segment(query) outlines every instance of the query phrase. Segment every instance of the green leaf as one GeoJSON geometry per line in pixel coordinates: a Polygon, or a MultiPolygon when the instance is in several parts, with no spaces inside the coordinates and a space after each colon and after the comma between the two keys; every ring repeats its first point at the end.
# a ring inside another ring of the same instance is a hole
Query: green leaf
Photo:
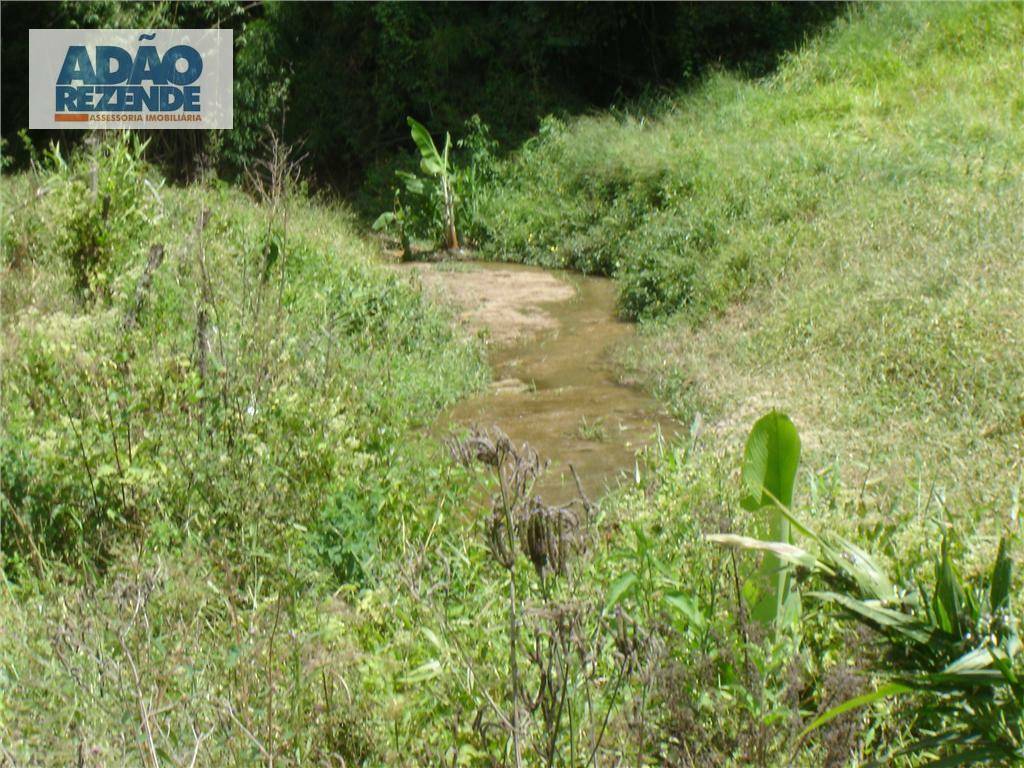
{"type": "Polygon", "coordinates": [[[951,768],[964,765],[993,765],[992,759],[1008,757],[1004,751],[988,746],[982,746],[955,753],[939,759],[923,764],[922,768],[951,768]]]}
{"type": "MultiPolygon", "coordinates": [[[[890,756],[890,758],[925,753],[934,753],[950,745],[963,744],[970,735],[951,730],[947,730],[930,737],[919,740],[901,748],[890,756]]],[[[884,762],[875,760],[867,764],[867,768],[879,768],[890,765],[892,761],[884,762]]]]}
{"type": "Polygon", "coordinates": [[[706,625],[706,619],[692,598],[682,593],[666,594],[663,599],[666,605],[678,612],[691,624],[697,628],[702,630],[706,625]]]}
{"type": "Polygon", "coordinates": [[[425,638],[439,651],[444,651],[444,646],[441,640],[435,632],[429,628],[423,627],[421,631],[425,638]]]}
{"type": "Polygon", "coordinates": [[[742,476],[744,491],[743,505],[748,510],[755,511],[766,506],[774,506],[776,501],[789,509],[792,505],[792,493],[801,450],[800,440],[795,427],[787,415],[773,410],[755,423],[745,446],[742,476]]]}
{"type": "Polygon", "coordinates": [[[943,538],[941,559],[936,565],[936,591],[933,597],[933,609],[938,619],[938,626],[947,633],[958,637],[962,635],[965,628],[971,623],[964,610],[965,596],[958,575],[953,567],[949,549],[948,541],[943,538]]]}
{"type": "Polygon", "coordinates": [[[837,565],[854,579],[862,590],[881,600],[892,599],[896,593],[892,582],[875,560],[864,550],[849,542],[839,539],[837,556],[833,558],[837,565]]]}
{"type": "Polygon", "coordinates": [[[995,664],[998,658],[1003,657],[1012,658],[1020,650],[1020,641],[1015,635],[1007,639],[1005,648],[982,646],[964,654],[950,664],[942,671],[941,675],[954,675],[964,672],[985,669],[995,664]]]}
{"type": "Polygon", "coordinates": [[[838,603],[849,610],[862,616],[882,626],[891,627],[908,637],[920,643],[928,643],[931,637],[929,632],[916,619],[901,612],[878,605],[871,601],[859,600],[844,594],[827,592],[809,592],[809,596],[819,599],[838,603]]]}
{"type": "Polygon", "coordinates": [[[383,212],[373,223],[371,228],[375,231],[380,231],[388,227],[397,219],[393,212],[383,212]]]}
{"type": "Polygon", "coordinates": [[[785,589],[782,593],[782,599],[778,599],[774,593],[766,595],[754,605],[751,614],[754,619],[764,624],[773,623],[783,626],[795,624],[798,620],[800,615],[800,608],[799,593],[792,589],[785,589]]]}
{"type": "Polygon", "coordinates": [[[604,611],[608,611],[617,605],[635,585],[637,581],[637,576],[633,573],[626,573],[615,580],[610,587],[604,611]]]}
{"type": "Polygon", "coordinates": [[[412,684],[426,681],[438,676],[442,672],[440,663],[435,659],[427,662],[414,669],[407,675],[402,678],[401,682],[407,684],[412,684]]]}
{"type": "Polygon", "coordinates": [[[797,739],[801,739],[809,733],[845,713],[852,710],[891,696],[910,692],[914,689],[899,683],[890,683],[880,687],[874,691],[860,696],[854,697],[830,709],[811,722],[800,734],[797,739]]]}
{"type": "MultiPolygon", "coordinates": [[[[787,544],[791,543],[791,525],[788,515],[781,512],[791,508],[794,483],[800,456],[800,441],[795,427],[787,415],[773,410],[755,423],[746,443],[742,468],[743,506],[751,512],[769,507],[770,540],[787,544]]],[[[759,621],[779,624],[794,622],[799,614],[799,601],[792,587],[792,569],[777,553],[767,552],[761,574],[772,580],[771,590],[755,608],[754,614],[759,621]]]]}
{"type": "Polygon", "coordinates": [[[424,172],[436,176],[443,175],[445,165],[427,129],[412,117],[408,117],[407,121],[411,131],[411,135],[421,154],[421,167],[424,172]]]}
{"type": "Polygon", "coordinates": [[[990,608],[994,612],[1002,608],[1009,608],[1012,579],[1012,562],[1007,551],[1007,540],[1004,536],[1000,541],[999,547],[991,578],[990,595],[990,608]]]}
{"type": "Polygon", "coordinates": [[[426,188],[422,179],[414,174],[404,171],[396,171],[395,173],[398,178],[402,180],[407,190],[410,194],[419,196],[425,194],[426,188]]]}
{"type": "Polygon", "coordinates": [[[956,675],[962,672],[980,670],[984,669],[992,665],[994,659],[991,650],[986,647],[981,647],[968,652],[964,654],[950,664],[942,671],[941,675],[956,675]]]}

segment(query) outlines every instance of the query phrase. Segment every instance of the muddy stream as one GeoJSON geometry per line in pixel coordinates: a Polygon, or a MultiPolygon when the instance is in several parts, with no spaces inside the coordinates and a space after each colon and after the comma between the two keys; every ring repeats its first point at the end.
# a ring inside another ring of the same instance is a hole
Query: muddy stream
{"type": "Polygon", "coordinates": [[[609,280],[520,265],[452,262],[439,264],[406,264],[401,269],[416,272],[426,286],[454,304],[462,321],[473,331],[483,331],[494,378],[488,390],[455,406],[441,417],[437,426],[445,432],[473,425],[501,427],[516,443],[529,442],[551,465],[536,489],[550,503],[562,503],[576,495],[568,465],[573,464],[589,496],[595,499],[635,469],[635,454],[659,432],[670,437],[679,427],[657,402],[640,389],[623,383],[613,358],[615,350],[635,333],[634,326],[615,318],[615,285],[609,280]]]}

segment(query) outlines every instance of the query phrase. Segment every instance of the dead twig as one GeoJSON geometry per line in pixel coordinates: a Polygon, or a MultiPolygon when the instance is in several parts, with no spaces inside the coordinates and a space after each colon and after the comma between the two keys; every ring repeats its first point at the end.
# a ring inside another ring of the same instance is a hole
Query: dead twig
{"type": "Polygon", "coordinates": [[[225,701],[223,705],[224,710],[232,721],[249,739],[260,752],[264,758],[271,759],[271,755],[259,740],[240,720],[237,716],[232,705],[225,701]]]}
{"type": "Polygon", "coordinates": [[[213,291],[207,268],[205,250],[202,235],[211,215],[210,209],[202,208],[196,223],[193,238],[200,285],[200,294],[197,302],[196,315],[196,351],[197,367],[200,377],[200,383],[203,395],[199,416],[200,426],[205,422],[207,402],[209,398],[208,388],[209,384],[208,360],[212,350],[210,339],[210,317],[213,306],[213,291]]]}
{"type": "Polygon", "coordinates": [[[211,735],[212,729],[204,733],[197,731],[194,725],[192,727],[195,742],[191,758],[187,768],[194,768],[203,741],[211,735]]]}
{"type": "Polygon", "coordinates": [[[150,722],[150,714],[142,692],[141,679],[133,657],[122,635],[118,637],[123,652],[129,663],[132,674],[136,698],[148,749],[148,753],[143,754],[149,758],[148,762],[155,768],[159,768],[159,759],[157,755],[150,722]]]}
{"type": "Polygon", "coordinates": [[[122,328],[127,334],[137,326],[139,316],[143,310],[146,298],[155,272],[163,262],[165,250],[163,244],[154,244],[150,249],[148,259],[142,275],[137,283],[132,307],[126,315],[122,324],[122,328]]]}

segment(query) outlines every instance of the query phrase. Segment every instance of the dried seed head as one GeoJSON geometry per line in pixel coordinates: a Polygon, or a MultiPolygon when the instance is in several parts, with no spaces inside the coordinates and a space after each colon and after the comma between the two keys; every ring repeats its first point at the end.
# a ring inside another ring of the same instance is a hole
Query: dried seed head
{"type": "Polygon", "coordinates": [[[496,561],[505,569],[510,569],[514,566],[516,553],[510,542],[512,538],[509,533],[506,515],[502,509],[495,508],[488,522],[488,546],[496,561]]]}
{"type": "Polygon", "coordinates": [[[523,552],[531,562],[539,576],[543,577],[550,574],[564,574],[570,555],[578,541],[579,519],[572,507],[550,507],[543,504],[539,498],[534,498],[528,507],[523,523],[520,527],[520,546],[523,552]]]}
{"type": "Polygon", "coordinates": [[[530,446],[525,444],[517,449],[505,433],[496,427],[488,431],[476,428],[464,439],[452,439],[447,443],[453,459],[465,466],[481,463],[495,468],[500,488],[493,501],[487,528],[488,545],[497,562],[506,569],[514,567],[517,546],[530,561],[541,578],[552,574],[565,575],[571,554],[581,547],[582,520],[587,516],[576,509],[580,504],[585,513],[591,505],[585,498],[562,507],[547,506],[539,497],[530,496],[535,483],[547,466],[530,446]]]}

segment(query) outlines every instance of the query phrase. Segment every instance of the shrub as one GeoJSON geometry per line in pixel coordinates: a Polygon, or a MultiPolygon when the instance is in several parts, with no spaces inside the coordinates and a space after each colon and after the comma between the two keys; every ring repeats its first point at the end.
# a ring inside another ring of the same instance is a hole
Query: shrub
{"type": "Polygon", "coordinates": [[[104,295],[109,289],[115,272],[134,263],[159,210],[158,186],[145,178],[147,170],[143,157],[146,145],[131,131],[122,131],[92,145],[87,151],[74,154],[70,162],[66,162],[55,144],[46,153],[43,183],[54,187],[52,206],[61,213],[55,224],[61,255],[67,262],[77,287],[83,296],[104,295]]]}

